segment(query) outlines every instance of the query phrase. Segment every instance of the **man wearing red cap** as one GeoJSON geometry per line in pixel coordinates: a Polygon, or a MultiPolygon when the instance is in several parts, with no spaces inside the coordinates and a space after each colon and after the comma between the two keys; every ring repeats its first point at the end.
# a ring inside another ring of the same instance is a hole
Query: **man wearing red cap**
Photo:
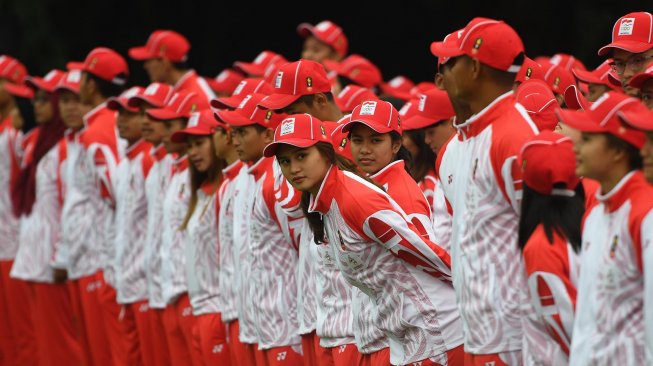
{"type": "MultiPolygon", "coordinates": [[[[116,114],[105,106],[107,98],[118,95],[124,87],[128,73],[127,65],[123,57],[109,48],[96,48],[90,52],[83,63],[72,63],[68,66],[82,70],[79,87],[80,101],[94,108],[84,118],[84,127],[79,136],[79,153],[69,162],[70,176],[62,216],[62,242],[56,262],[65,266],[71,279],[79,280],[82,300],[85,314],[103,317],[113,360],[121,360],[127,354],[121,350],[122,335],[119,321],[120,307],[115,301],[114,275],[109,264],[113,256],[114,214],[115,200],[113,183],[121,149],[116,134],[116,114]],[[99,296],[101,309],[95,308],[88,296],[99,296]],[[86,291],[91,287],[98,290],[92,292],[86,291]]],[[[89,320],[87,332],[94,347],[98,347],[104,340],[92,338],[104,331],[94,328],[95,322],[89,320]]],[[[108,347],[105,342],[101,347],[108,347]]]]}
{"type": "Polygon", "coordinates": [[[21,326],[23,319],[28,320],[22,315],[20,302],[13,301],[27,296],[27,289],[24,282],[9,278],[9,275],[18,246],[19,222],[13,211],[11,194],[12,186],[20,171],[20,142],[23,134],[12,125],[12,116],[18,112],[13,96],[6,91],[4,85],[10,83],[22,83],[27,75],[27,71],[24,65],[16,59],[7,55],[0,55],[0,207],[0,293],[3,299],[0,303],[2,314],[0,318],[0,345],[3,355],[7,355],[9,362],[32,364],[37,361],[32,353],[36,350],[31,350],[23,345],[33,343],[33,334],[30,334],[29,327],[21,326]],[[18,341],[24,346],[18,346],[18,341]]]}
{"type": "Polygon", "coordinates": [[[647,68],[640,73],[634,76],[630,81],[629,85],[640,90],[640,94],[639,96],[642,101],[649,109],[653,109],[653,62],[647,68]]]}
{"type": "Polygon", "coordinates": [[[613,27],[612,34],[612,42],[598,50],[599,56],[611,55],[613,69],[618,75],[625,92],[629,95],[633,96],[637,96],[638,90],[629,84],[632,77],[642,71],[653,57],[653,15],[648,12],[634,12],[625,15],[618,19],[613,27]]]}
{"type": "Polygon", "coordinates": [[[129,56],[134,59],[140,61],[144,61],[144,66],[150,78],[150,82],[162,82],[174,86],[174,92],[183,91],[196,93],[204,98],[207,103],[216,96],[204,78],[198,76],[196,72],[188,67],[186,63],[188,59],[188,53],[190,49],[190,44],[184,36],[172,30],[157,30],[152,33],[144,46],[138,47],[134,47],[129,50],[129,56]]]}
{"type": "Polygon", "coordinates": [[[381,73],[378,67],[365,57],[356,54],[352,54],[340,62],[329,60],[324,61],[325,68],[336,76],[333,82],[333,88],[334,92],[339,93],[343,88],[352,83],[370,89],[376,93],[378,88],[383,81],[381,73]]]}
{"type": "Polygon", "coordinates": [[[521,350],[529,344],[524,342],[523,319],[532,313],[527,294],[522,262],[517,243],[517,230],[521,175],[515,161],[523,142],[538,131],[522,106],[516,104],[512,89],[515,77],[523,61],[523,44],[517,33],[505,22],[484,18],[474,18],[459,34],[456,42],[436,42],[431,45],[432,54],[447,59],[441,68],[443,85],[453,103],[468,109],[473,114],[465,121],[456,121],[457,137],[451,140],[439,160],[438,172],[448,201],[453,206],[453,226],[451,250],[454,285],[464,325],[466,364],[483,366],[488,362],[503,365],[521,364],[522,360],[537,356],[521,350]]]}
{"type": "Polygon", "coordinates": [[[329,20],[324,20],[314,26],[308,23],[301,23],[297,28],[298,33],[304,40],[303,46],[301,54],[301,58],[314,61],[321,63],[325,60],[332,60],[337,62],[343,59],[347,55],[348,47],[348,40],[341,27],[329,20]]]}

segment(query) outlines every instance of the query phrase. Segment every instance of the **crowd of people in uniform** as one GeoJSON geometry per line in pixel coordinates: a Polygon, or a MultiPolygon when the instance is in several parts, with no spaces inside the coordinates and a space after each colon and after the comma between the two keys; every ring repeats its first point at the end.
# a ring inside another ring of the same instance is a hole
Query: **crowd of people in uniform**
{"type": "Polygon", "coordinates": [[[503,21],[478,17],[429,46],[437,72],[433,81],[416,83],[401,75],[384,83],[380,69],[362,55],[350,54],[344,30],[330,20],[297,26],[304,43],[300,60],[291,61],[268,49],[251,62],[237,61],[214,78],[200,77],[188,64],[189,41],[173,30],[154,30],[144,46],[129,48],[129,58],[143,62],[152,84],[129,87],[126,59],[111,48],[93,48],[85,59],[41,77],[29,75],[23,63],[7,54],[0,57],[0,365],[163,365],[304,366],[459,365],[653,365],[653,111],[653,15],[638,11],[619,17],[612,29],[612,41],[597,51],[606,61],[591,71],[570,54],[528,58],[518,33],[503,21]]]}

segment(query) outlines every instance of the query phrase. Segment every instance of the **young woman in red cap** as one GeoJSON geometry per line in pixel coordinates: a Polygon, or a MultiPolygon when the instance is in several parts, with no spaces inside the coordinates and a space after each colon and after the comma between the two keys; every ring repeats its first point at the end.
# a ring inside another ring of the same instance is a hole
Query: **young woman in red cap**
{"type": "Polygon", "coordinates": [[[219,290],[218,255],[219,251],[217,213],[217,191],[222,181],[222,170],[225,166],[225,162],[217,157],[212,137],[217,125],[210,109],[191,114],[186,128],[175,133],[171,136],[172,142],[179,143],[186,142],[189,162],[190,188],[190,198],[187,213],[180,229],[188,231],[184,249],[187,285],[193,314],[197,319],[194,332],[194,342],[199,348],[203,365],[227,365],[231,363],[227,342],[226,329],[220,315],[222,307],[219,290]]]}
{"type": "Polygon", "coordinates": [[[583,186],[575,173],[575,161],[572,139],[553,132],[545,131],[528,141],[522,149],[520,157],[524,180],[523,194],[519,232],[519,245],[523,253],[531,301],[537,316],[526,319],[529,325],[524,327],[526,332],[532,331],[533,327],[546,331],[546,339],[538,344],[538,350],[530,350],[529,354],[538,356],[537,362],[547,364],[568,364],[576,299],[576,290],[579,268],[578,254],[581,244],[581,222],[585,207],[583,186]]]}
{"type": "Polygon", "coordinates": [[[587,210],[582,231],[581,269],[579,278],[577,308],[570,353],[570,365],[612,364],[637,365],[647,364],[647,327],[645,321],[653,308],[645,295],[645,288],[650,286],[644,261],[650,257],[650,243],[653,238],[653,189],[646,181],[641,169],[642,161],[638,151],[645,143],[645,134],[621,123],[616,112],[647,113],[646,109],[637,99],[615,92],[608,92],[602,96],[586,111],[561,110],[557,113],[564,123],[582,132],[582,142],[576,145],[577,174],[596,180],[600,185],[594,205],[587,210]]]}
{"type": "Polygon", "coordinates": [[[451,291],[449,259],[448,254],[423,235],[397,203],[368,179],[360,176],[357,167],[336,154],[321,122],[307,115],[293,115],[282,122],[275,132],[275,141],[265,148],[265,156],[276,156],[284,175],[302,193],[302,205],[318,244],[331,246],[334,254],[332,260],[348,281],[372,299],[376,323],[390,340],[390,364],[399,365],[421,361],[428,364],[446,364],[449,357],[447,353],[461,345],[460,325],[456,327],[457,309],[452,303],[448,312],[438,305],[445,300],[439,295],[444,291],[451,291]],[[420,307],[421,311],[414,311],[414,307],[420,307]]]}

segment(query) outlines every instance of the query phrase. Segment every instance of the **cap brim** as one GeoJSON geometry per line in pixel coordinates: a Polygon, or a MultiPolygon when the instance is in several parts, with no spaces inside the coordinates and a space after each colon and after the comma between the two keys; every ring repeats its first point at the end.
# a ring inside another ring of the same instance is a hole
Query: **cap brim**
{"type": "Polygon", "coordinates": [[[433,118],[429,118],[419,115],[415,115],[403,121],[402,125],[403,131],[420,129],[440,124],[448,118],[434,120],[433,118]]]}
{"type": "Polygon", "coordinates": [[[653,79],[653,75],[651,74],[645,73],[641,73],[636,75],[630,80],[629,85],[632,87],[636,88],[641,89],[644,84],[648,81],[652,79],[653,79]]]}
{"type": "Polygon", "coordinates": [[[184,129],[176,132],[171,135],[171,141],[175,143],[181,143],[186,141],[189,136],[209,136],[213,133],[204,129],[199,129],[195,127],[191,127],[193,128],[184,129]]]}
{"type": "Polygon", "coordinates": [[[444,42],[432,42],[430,48],[431,52],[434,56],[439,57],[443,57],[447,58],[456,57],[463,55],[465,53],[457,47],[451,47],[444,44],[444,42]]]}
{"type": "Polygon", "coordinates": [[[571,85],[565,90],[564,94],[564,98],[567,108],[574,110],[584,110],[590,107],[593,104],[587,100],[578,89],[575,85],[571,85]]]}
{"type": "Polygon", "coordinates": [[[4,84],[4,88],[7,92],[15,97],[23,98],[28,99],[32,99],[34,96],[34,91],[30,88],[24,85],[13,84],[8,82],[4,84]]]}
{"type": "Polygon", "coordinates": [[[57,93],[63,91],[63,90],[68,91],[76,95],[79,95],[79,88],[76,88],[76,89],[66,85],[57,85],[53,90],[54,93],[57,93]]]}
{"type": "Polygon", "coordinates": [[[599,56],[603,56],[607,54],[611,49],[615,48],[624,50],[633,53],[641,53],[653,48],[653,44],[649,43],[638,42],[632,41],[619,41],[617,42],[613,42],[599,49],[598,54],[599,56]]]}
{"type": "MultiPolygon", "coordinates": [[[[210,102],[211,107],[218,109],[224,109],[228,108],[235,109],[239,105],[243,98],[241,98],[237,96],[236,97],[232,96],[232,97],[219,98],[213,99],[210,102]]],[[[243,97],[245,96],[244,94],[243,97]]]]}
{"type": "Polygon", "coordinates": [[[341,63],[337,61],[326,59],[324,61],[323,59],[323,64],[326,70],[336,72],[334,73],[339,74],[341,70],[341,63]]]}
{"type": "Polygon", "coordinates": [[[412,94],[409,92],[402,92],[397,90],[393,88],[387,83],[384,83],[380,85],[381,89],[382,92],[392,97],[407,101],[412,98],[412,94]]]}
{"type": "Polygon", "coordinates": [[[57,85],[51,85],[46,82],[43,78],[39,77],[32,77],[28,76],[25,80],[25,83],[29,85],[35,89],[38,89],[43,90],[49,93],[53,92],[56,86],[57,85]]]}
{"type": "Polygon", "coordinates": [[[599,78],[594,75],[593,72],[579,69],[571,69],[572,72],[576,78],[577,79],[582,82],[588,83],[599,84],[603,84],[604,82],[599,78]]]}
{"type": "Polygon", "coordinates": [[[84,62],[71,61],[66,64],[66,68],[68,71],[79,70],[83,70],[84,68],[84,62]]]}
{"type": "Polygon", "coordinates": [[[135,60],[142,61],[150,59],[155,58],[149,51],[146,47],[134,47],[129,49],[128,54],[131,58],[135,60]]]}
{"type": "Polygon", "coordinates": [[[300,23],[297,28],[297,32],[300,37],[305,38],[309,36],[310,35],[314,35],[314,30],[313,32],[314,27],[309,23],[300,23]]]}
{"type": "Polygon", "coordinates": [[[620,111],[616,113],[622,122],[631,127],[642,131],[653,132],[653,112],[646,114],[641,113],[625,112],[620,111]]]}
{"type": "Polygon", "coordinates": [[[184,117],[171,110],[164,108],[159,108],[157,109],[149,109],[146,111],[147,115],[153,119],[163,121],[176,119],[185,118],[184,117]]]}
{"type": "Polygon", "coordinates": [[[588,117],[587,113],[580,111],[566,110],[562,109],[558,109],[555,113],[560,120],[565,124],[573,128],[582,132],[599,133],[608,132],[608,129],[603,128],[593,121],[588,117]]]}
{"type": "Polygon", "coordinates": [[[345,133],[349,133],[352,128],[353,128],[354,124],[359,123],[363,124],[367,126],[376,132],[380,134],[388,133],[394,130],[391,128],[386,126],[382,126],[377,123],[373,121],[359,118],[359,119],[349,121],[342,126],[342,131],[345,133]]]}
{"type": "Polygon", "coordinates": [[[158,105],[157,105],[151,101],[151,100],[144,96],[138,95],[137,95],[130,98],[129,99],[127,103],[129,107],[133,108],[137,108],[141,106],[142,103],[146,103],[154,107],[155,108],[160,108],[164,106],[158,105]]]}
{"type": "Polygon", "coordinates": [[[117,111],[124,109],[128,109],[129,107],[122,104],[119,99],[115,98],[109,98],[107,101],[106,105],[108,109],[112,110],[117,111]]]}
{"type": "Polygon", "coordinates": [[[621,90],[622,89],[622,85],[620,80],[618,76],[611,72],[609,72],[607,78],[609,82],[609,83],[618,88],[618,90],[621,90]]]}
{"type": "Polygon", "coordinates": [[[294,146],[300,148],[306,148],[315,145],[320,141],[315,140],[311,140],[295,138],[296,139],[290,139],[271,143],[267,145],[264,149],[263,153],[265,157],[271,157],[275,156],[276,152],[280,145],[284,144],[294,146]]]}
{"type": "Polygon", "coordinates": [[[276,94],[275,94],[271,94],[260,101],[257,105],[265,109],[270,109],[275,110],[282,109],[287,107],[299,99],[301,95],[276,94]]]}
{"type": "Polygon", "coordinates": [[[265,69],[259,66],[252,63],[238,61],[233,64],[234,68],[240,70],[250,76],[257,77],[261,77],[265,74],[265,69]]]}
{"type": "Polygon", "coordinates": [[[239,113],[240,112],[225,110],[219,110],[214,112],[214,117],[220,121],[228,125],[237,126],[247,126],[257,124],[257,123],[247,118],[239,113]]]}

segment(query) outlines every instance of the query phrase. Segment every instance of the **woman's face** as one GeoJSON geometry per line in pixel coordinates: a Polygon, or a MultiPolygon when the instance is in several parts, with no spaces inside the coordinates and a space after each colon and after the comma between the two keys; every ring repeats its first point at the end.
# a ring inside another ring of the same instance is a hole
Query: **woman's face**
{"type": "Polygon", "coordinates": [[[645,176],[649,183],[653,184],[653,132],[647,132],[646,134],[647,138],[645,143],[640,152],[641,157],[642,155],[643,163],[643,171],[645,176]]]}
{"type": "Polygon", "coordinates": [[[350,144],[353,157],[355,162],[363,172],[370,174],[374,174],[381,170],[396,159],[396,155],[401,147],[401,141],[393,141],[389,133],[380,134],[369,127],[361,123],[356,123],[350,131],[350,144]]]}
{"type": "Polygon", "coordinates": [[[407,133],[404,133],[402,137],[402,143],[403,147],[407,149],[410,153],[413,158],[417,157],[420,151],[419,147],[417,145],[407,133]]]}
{"type": "Polygon", "coordinates": [[[291,145],[283,144],[277,150],[276,157],[284,176],[297,190],[309,192],[316,195],[328,171],[332,164],[327,158],[323,156],[315,145],[307,148],[298,148],[291,145]]]}
{"type": "Polygon", "coordinates": [[[162,139],[164,146],[169,153],[177,153],[182,154],[186,152],[186,143],[176,143],[171,141],[171,136],[176,132],[185,128],[185,122],[179,118],[175,120],[168,121],[162,122],[154,122],[156,123],[160,123],[163,125],[164,133],[162,139]]]}
{"type": "Polygon", "coordinates": [[[229,151],[233,146],[231,141],[230,132],[221,127],[218,127],[212,137],[215,148],[216,156],[219,158],[225,159],[229,151]]]}
{"type": "Polygon", "coordinates": [[[84,126],[83,117],[86,109],[81,102],[79,96],[67,90],[63,90],[59,92],[59,108],[62,120],[67,127],[74,130],[79,130],[84,126]]]}
{"type": "Polygon", "coordinates": [[[120,137],[126,140],[131,144],[139,140],[142,136],[141,130],[142,118],[142,114],[139,112],[134,112],[123,109],[119,111],[117,119],[117,127],[120,137]]]}
{"type": "Polygon", "coordinates": [[[53,110],[50,95],[46,92],[41,89],[37,90],[33,99],[33,106],[35,118],[37,124],[42,125],[47,123],[52,120],[53,116],[53,110]]]}
{"type": "Polygon", "coordinates": [[[454,128],[451,122],[449,120],[443,121],[435,125],[425,128],[425,142],[431,149],[436,156],[438,155],[439,151],[455,132],[454,128]]]}
{"type": "Polygon", "coordinates": [[[599,182],[603,182],[609,174],[612,169],[612,164],[616,150],[609,148],[605,134],[595,133],[586,133],[582,132],[580,142],[574,145],[574,150],[577,162],[576,175],[593,179],[599,182]]]}
{"type": "Polygon", "coordinates": [[[213,164],[216,158],[211,136],[207,135],[198,136],[190,135],[189,134],[187,142],[187,152],[189,160],[199,172],[205,172],[209,170],[213,164]]]}

